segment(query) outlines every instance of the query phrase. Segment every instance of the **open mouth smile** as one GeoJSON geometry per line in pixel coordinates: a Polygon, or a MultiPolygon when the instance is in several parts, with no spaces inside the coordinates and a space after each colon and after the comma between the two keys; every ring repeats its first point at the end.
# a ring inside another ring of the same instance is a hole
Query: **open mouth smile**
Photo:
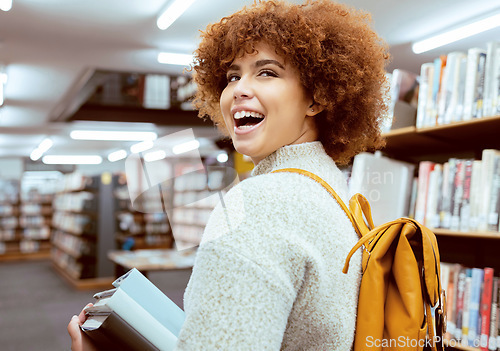
{"type": "Polygon", "coordinates": [[[264,121],[265,117],[263,114],[257,112],[251,111],[242,110],[234,113],[233,117],[235,124],[234,129],[236,134],[245,134],[255,129],[264,121]]]}

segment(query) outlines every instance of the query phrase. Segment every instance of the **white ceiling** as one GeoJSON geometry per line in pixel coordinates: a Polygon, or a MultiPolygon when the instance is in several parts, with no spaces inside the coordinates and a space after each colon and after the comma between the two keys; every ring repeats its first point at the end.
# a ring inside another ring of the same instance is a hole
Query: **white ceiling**
{"type": "MultiPolygon", "coordinates": [[[[45,136],[53,136],[55,143],[49,153],[99,153],[104,155],[120,146],[116,143],[71,141],[68,135],[73,126],[60,118],[61,112],[70,105],[76,91],[88,75],[89,70],[98,69],[138,72],[161,72],[179,75],[183,67],[158,64],[155,57],[159,49],[190,54],[196,46],[199,32],[209,24],[253,1],[249,0],[197,0],[166,32],[156,28],[156,18],[168,0],[13,0],[13,8],[7,12],[0,11],[0,63],[6,64],[9,78],[5,91],[5,106],[0,109],[0,157],[15,156],[27,156],[45,136]]],[[[465,50],[473,46],[485,47],[486,41],[500,39],[500,29],[492,30],[484,34],[420,55],[411,54],[410,42],[475,18],[500,10],[500,0],[346,0],[348,4],[370,11],[373,15],[375,29],[391,46],[393,60],[389,69],[402,68],[418,73],[421,63],[433,60],[436,56],[455,50],[465,50]]],[[[148,125],[121,125],[113,124],[109,128],[157,130],[161,136],[176,130],[148,125]]],[[[208,130],[200,130],[198,135],[213,135],[213,128],[208,130]]],[[[96,123],[89,123],[88,127],[96,127],[96,123]]]]}

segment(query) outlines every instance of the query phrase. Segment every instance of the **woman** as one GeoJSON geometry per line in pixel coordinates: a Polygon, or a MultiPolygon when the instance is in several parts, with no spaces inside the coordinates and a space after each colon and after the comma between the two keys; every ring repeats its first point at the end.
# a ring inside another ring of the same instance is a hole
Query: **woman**
{"type": "MultiPolygon", "coordinates": [[[[361,258],[359,252],[351,260],[349,274],[342,274],[343,260],[358,238],[350,222],[338,204],[323,187],[307,177],[292,173],[271,173],[275,170],[292,167],[310,171],[329,183],[346,203],[349,197],[346,182],[337,165],[347,164],[356,153],[382,146],[379,127],[386,108],[384,102],[385,66],[388,56],[386,46],[370,28],[368,15],[327,0],[318,0],[300,6],[271,1],[254,4],[208,27],[196,52],[195,79],[198,85],[195,103],[202,117],[209,116],[224,133],[230,136],[237,151],[250,157],[255,165],[252,176],[230,190],[224,199],[225,207],[216,207],[206,227],[185,297],[186,320],[179,337],[177,350],[351,350],[354,336],[361,258]]],[[[69,323],[74,350],[81,350],[82,336],[77,327],[84,316],[69,323]]]]}

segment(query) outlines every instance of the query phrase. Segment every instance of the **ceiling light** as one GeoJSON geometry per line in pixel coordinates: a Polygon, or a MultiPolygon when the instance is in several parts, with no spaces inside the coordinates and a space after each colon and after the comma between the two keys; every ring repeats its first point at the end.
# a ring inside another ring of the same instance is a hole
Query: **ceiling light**
{"type": "Polygon", "coordinates": [[[31,152],[30,157],[31,160],[36,161],[48,150],[53,146],[53,141],[49,138],[45,138],[39,145],[38,147],[31,152]]]}
{"type": "Polygon", "coordinates": [[[157,134],[153,132],[143,132],[131,131],[127,132],[123,131],[106,131],[84,130],[75,130],[70,133],[70,138],[77,140],[96,140],[119,141],[131,141],[154,140],[157,138],[157,134]]]}
{"type": "Polygon", "coordinates": [[[217,161],[221,163],[224,163],[228,161],[228,154],[224,152],[217,154],[217,161]]]}
{"type": "Polygon", "coordinates": [[[122,149],[111,153],[107,157],[110,162],[114,162],[125,158],[127,157],[127,151],[122,149]]]}
{"type": "Polygon", "coordinates": [[[130,151],[133,153],[137,153],[145,151],[151,149],[154,145],[153,141],[148,140],[140,143],[135,144],[130,147],[130,151]]]}
{"type": "Polygon", "coordinates": [[[47,155],[42,158],[42,162],[46,164],[98,164],[102,163],[102,157],[97,155],[47,155]]]}
{"type": "Polygon", "coordinates": [[[175,154],[179,154],[183,153],[197,149],[200,145],[199,141],[197,140],[194,140],[187,142],[177,145],[173,147],[172,152],[175,154]]]}
{"type": "Polygon", "coordinates": [[[3,106],[4,102],[4,86],[1,82],[0,84],[0,107],[3,106]]]}
{"type": "Polygon", "coordinates": [[[193,55],[189,54],[167,53],[169,52],[160,52],[158,55],[157,59],[159,63],[165,64],[180,65],[188,66],[193,63],[193,55]]]}
{"type": "Polygon", "coordinates": [[[145,154],[144,156],[144,160],[147,162],[151,162],[160,160],[165,158],[166,156],[166,152],[163,150],[156,150],[158,151],[153,151],[145,154]]]}
{"type": "Polygon", "coordinates": [[[7,11],[9,11],[12,7],[12,0],[0,0],[0,10],[7,11]]]}
{"type": "Polygon", "coordinates": [[[174,22],[193,4],[195,0],[172,0],[167,7],[157,19],[157,25],[159,29],[164,30],[170,26],[174,22]]]}
{"type": "Polygon", "coordinates": [[[497,14],[483,19],[447,32],[416,42],[412,46],[413,53],[419,54],[451,43],[500,26],[500,14],[497,14]]]}

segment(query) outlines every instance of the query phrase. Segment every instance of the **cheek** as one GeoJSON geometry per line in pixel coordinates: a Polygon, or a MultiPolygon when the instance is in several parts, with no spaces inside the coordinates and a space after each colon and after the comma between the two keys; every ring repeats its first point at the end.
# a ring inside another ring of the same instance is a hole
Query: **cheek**
{"type": "Polygon", "coordinates": [[[232,95],[226,88],[222,93],[220,99],[220,108],[226,125],[229,123],[232,118],[230,116],[230,112],[232,100],[232,95]]]}

